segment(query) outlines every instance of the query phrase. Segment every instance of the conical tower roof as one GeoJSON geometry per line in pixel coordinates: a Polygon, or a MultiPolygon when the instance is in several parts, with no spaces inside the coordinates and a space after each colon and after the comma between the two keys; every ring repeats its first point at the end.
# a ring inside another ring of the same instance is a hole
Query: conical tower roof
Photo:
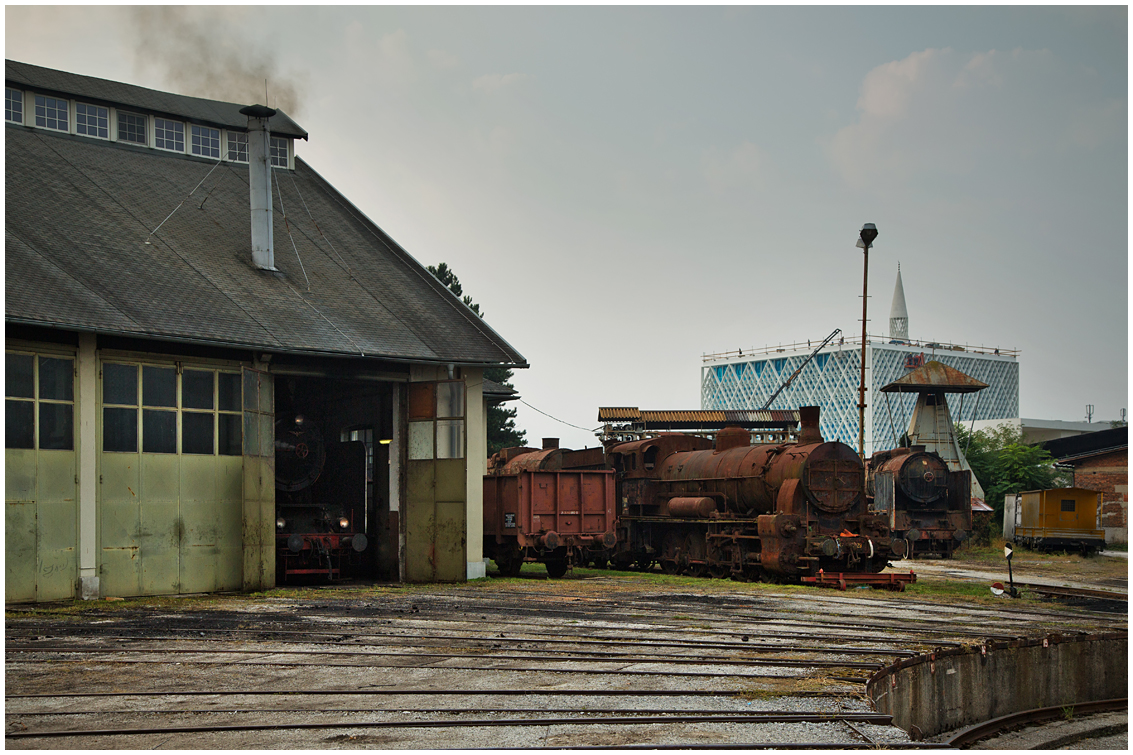
{"type": "Polygon", "coordinates": [[[900,268],[900,264],[899,266],[891,308],[890,318],[904,318],[907,320],[908,316],[900,268]]]}
{"type": "Polygon", "coordinates": [[[908,317],[900,268],[898,263],[898,272],[891,309],[889,325],[890,338],[901,340],[908,340],[908,317]]]}
{"type": "Polygon", "coordinates": [[[881,392],[930,392],[941,391],[947,393],[969,393],[986,389],[988,385],[938,361],[933,360],[907,374],[903,377],[881,388],[881,392]]]}

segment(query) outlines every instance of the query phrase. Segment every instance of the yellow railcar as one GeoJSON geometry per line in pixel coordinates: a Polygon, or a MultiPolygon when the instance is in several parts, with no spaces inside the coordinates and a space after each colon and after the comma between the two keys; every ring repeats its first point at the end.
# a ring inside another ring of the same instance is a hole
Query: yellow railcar
{"type": "Polygon", "coordinates": [[[1005,516],[1005,537],[1014,542],[1036,550],[1079,550],[1085,555],[1103,548],[1105,544],[1104,531],[1100,526],[1102,493],[1080,488],[1060,488],[1019,493],[1016,497],[1013,516],[1005,516]]]}

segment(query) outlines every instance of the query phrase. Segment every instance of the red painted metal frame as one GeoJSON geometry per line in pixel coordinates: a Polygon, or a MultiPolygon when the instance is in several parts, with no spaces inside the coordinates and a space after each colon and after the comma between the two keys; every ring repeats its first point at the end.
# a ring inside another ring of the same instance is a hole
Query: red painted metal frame
{"type": "Polygon", "coordinates": [[[827,573],[820,569],[816,576],[804,576],[800,578],[803,583],[823,587],[836,588],[843,591],[849,586],[866,586],[893,591],[904,591],[907,584],[916,583],[916,575],[911,570],[908,574],[900,573],[887,573],[883,574],[863,573],[827,573]]]}

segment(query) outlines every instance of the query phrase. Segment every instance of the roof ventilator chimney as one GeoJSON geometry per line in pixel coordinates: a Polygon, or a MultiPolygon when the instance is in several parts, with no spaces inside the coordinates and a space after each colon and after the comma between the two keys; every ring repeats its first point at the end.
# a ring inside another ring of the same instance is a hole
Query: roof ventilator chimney
{"type": "Polygon", "coordinates": [[[259,269],[275,271],[274,258],[271,184],[270,135],[268,120],[276,114],[276,110],[260,105],[253,105],[240,109],[240,113],[248,116],[248,147],[252,252],[253,264],[259,269]]]}

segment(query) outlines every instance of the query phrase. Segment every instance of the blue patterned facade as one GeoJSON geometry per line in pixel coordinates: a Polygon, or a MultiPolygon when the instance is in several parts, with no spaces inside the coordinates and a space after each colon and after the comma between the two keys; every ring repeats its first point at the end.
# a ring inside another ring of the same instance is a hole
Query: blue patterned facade
{"type": "MultiPolygon", "coordinates": [[[[923,361],[935,360],[988,384],[989,388],[974,394],[948,394],[949,407],[954,421],[1015,418],[1019,416],[1019,364],[1014,356],[950,350],[943,351],[876,341],[867,344],[866,454],[893,448],[908,426],[916,399],[916,394],[884,394],[879,389],[905,375],[923,361]]],[[[770,409],[794,409],[811,404],[821,407],[821,431],[827,440],[840,440],[856,448],[858,441],[858,393],[861,359],[860,344],[829,347],[812,360],[789,387],[778,396],[770,409]]],[[[701,409],[757,409],[810,355],[809,349],[731,358],[702,366],[701,409]]]]}

